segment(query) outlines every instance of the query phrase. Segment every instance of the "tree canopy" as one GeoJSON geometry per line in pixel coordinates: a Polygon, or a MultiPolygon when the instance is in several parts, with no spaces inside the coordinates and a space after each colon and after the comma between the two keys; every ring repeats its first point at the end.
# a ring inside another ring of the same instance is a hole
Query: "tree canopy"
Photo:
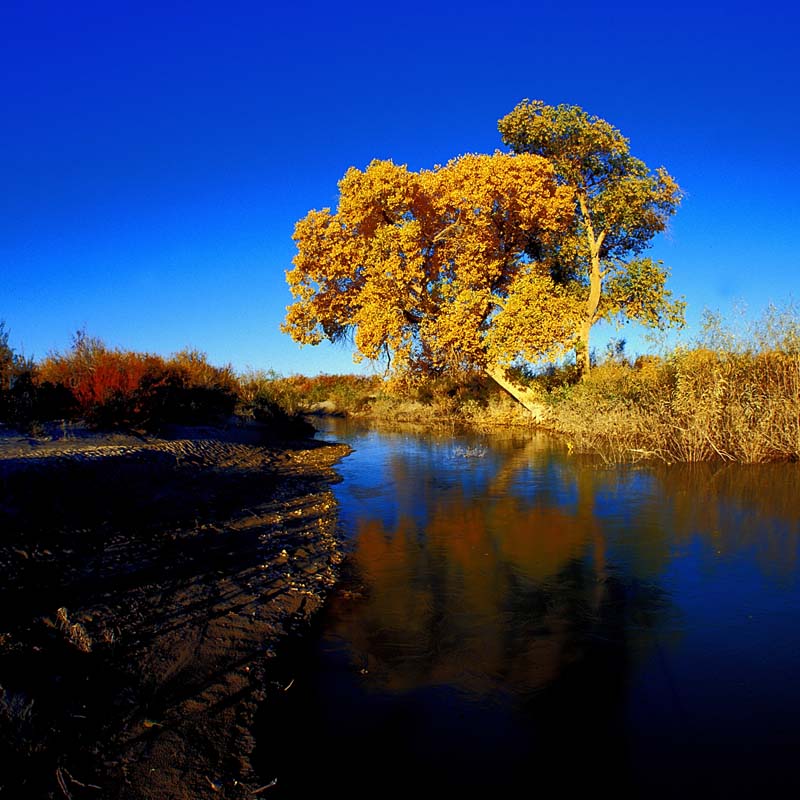
{"type": "Polygon", "coordinates": [[[589,339],[592,326],[601,319],[623,322],[636,320],[648,326],[661,328],[683,323],[684,302],[673,299],[665,284],[669,273],[662,263],[641,256],[656,234],[663,231],[681,201],[681,189],[663,167],[652,172],[643,162],[630,154],[628,139],[606,121],[590,115],[578,106],[549,106],[538,100],[525,100],[498,122],[502,139],[515,153],[541,155],[552,164],[559,185],[572,187],[575,206],[571,229],[562,237],[534,247],[530,254],[544,265],[557,286],[570,286],[582,305],[574,336],[583,372],[589,369],[589,339]]]}
{"type": "Polygon", "coordinates": [[[485,370],[525,403],[508,381],[507,367],[516,362],[537,362],[575,348],[582,373],[590,369],[590,329],[601,318],[622,323],[633,319],[655,328],[682,323],[684,303],[673,299],[666,285],[668,271],[663,265],[641,255],[656,234],[663,231],[682,199],[679,186],[663,167],[653,171],[630,154],[628,140],[610,124],[574,106],[550,106],[526,99],[498,123],[502,138],[513,152],[463,156],[435,169],[416,172],[388,161],[373,161],[364,171],[351,167],[340,182],[338,208],[313,211],[297,223],[294,234],[298,252],[286,277],[295,300],[281,329],[303,344],[352,339],[356,359],[385,357],[394,371],[485,370]]]}
{"type": "Polygon", "coordinates": [[[492,155],[465,155],[435,169],[414,172],[388,161],[374,161],[363,171],[351,167],[340,182],[338,209],[313,211],[297,223],[294,236],[298,251],[286,279],[296,300],[289,308],[282,329],[302,344],[352,337],[357,359],[387,357],[395,370],[418,369],[434,374],[445,369],[490,369],[521,359],[532,361],[567,345],[579,319],[572,286],[558,282],[530,253],[553,250],[574,226],[575,189],[558,179],[552,163],[538,155],[496,153],[492,155]]]}

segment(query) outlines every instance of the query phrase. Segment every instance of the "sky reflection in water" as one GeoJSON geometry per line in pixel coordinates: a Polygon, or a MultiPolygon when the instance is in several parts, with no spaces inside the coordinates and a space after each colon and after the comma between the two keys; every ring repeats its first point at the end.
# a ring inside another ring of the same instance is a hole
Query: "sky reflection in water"
{"type": "Polygon", "coordinates": [[[783,793],[799,784],[790,766],[800,731],[795,712],[800,711],[797,544],[800,531],[800,472],[794,465],[609,468],[571,457],[547,437],[458,439],[338,429],[335,436],[349,440],[356,452],[339,466],[344,481],[336,487],[343,528],[350,541],[354,586],[333,600],[303,692],[337,746],[330,755],[361,752],[370,768],[358,772],[367,788],[400,757],[409,789],[426,768],[442,787],[499,789],[535,775],[548,775],[560,789],[589,785],[601,774],[613,781],[618,796],[662,796],[721,792],[729,798],[768,788],[783,793]]]}

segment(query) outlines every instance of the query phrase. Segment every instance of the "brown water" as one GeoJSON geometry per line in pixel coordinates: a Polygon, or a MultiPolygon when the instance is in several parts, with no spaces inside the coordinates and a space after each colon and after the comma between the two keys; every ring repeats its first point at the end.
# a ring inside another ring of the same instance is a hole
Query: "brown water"
{"type": "Polygon", "coordinates": [[[502,797],[521,793],[607,791],[619,797],[712,797],[793,796],[800,788],[795,759],[800,740],[800,588],[797,559],[800,530],[800,470],[797,465],[615,468],[569,456],[559,443],[546,437],[459,438],[366,431],[340,425],[326,435],[349,442],[356,451],[340,465],[341,523],[350,548],[349,580],[331,603],[317,632],[293,665],[291,689],[265,704],[258,754],[264,777],[278,777],[275,793],[286,798],[328,794],[428,797],[437,794],[502,797]]]}

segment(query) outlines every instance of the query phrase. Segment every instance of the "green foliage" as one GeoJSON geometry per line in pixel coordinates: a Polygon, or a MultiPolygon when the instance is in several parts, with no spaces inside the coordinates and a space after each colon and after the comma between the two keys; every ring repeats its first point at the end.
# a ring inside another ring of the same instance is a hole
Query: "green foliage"
{"type": "Polygon", "coordinates": [[[553,164],[558,181],[574,190],[575,212],[571,227],[561,236],[548,242],[535,242],[529,255],[546,266],[555,282],[567,288],[581,302],[583,310],[573,336],[581,371],[588,372],[590,364],[589,334],[592,326],[600,319],[611,319],[621,324],[634,319],[647,326],[659,328],[683,324],[684,302],[673,299],[666,287],[668,272],[662,263],[639,257],[657,234],[665,229],[668,219],[676,211],[682,196],[676,181],[662,168],[653,171],[630,153],[628,140],[614,126],[574,105],[549,106],[538,100],[525,100],[498,122],[503,141],[516,153],[542,156],[553,164]]]}
{"type": "Polygon", "coordinates": [[[635,320],[648,327],[660,330],[672,327],[683,327],[686,302],[682,300],[670,300],[671,292],[665,287],[669,273],[661,261],[654,262],[651,258],[635,258],[628,261],[624,269],[610,272],[605,282],[604,291],[598,308],[597,319],[608,319],[620,323],[630,320],[635,320]]]}
{"type": "Polygon", "coordinates": [[[602,118],[590,115],[579,107],[565,105],[549,106],[538,100],[524,100],[497,124],[504,142],[516,153],[531,153],[547,158],[554,166],[559,180],[576,189],[577,216],[574,230],[579,236],[561,256],[560,274],[578,277],[586,274],[584,261],[588,256],[585,234],[591,229],[596,237],[604,232],[601,245],[601,256],[613,268],[613,261],[625,260],[644,251],[656,233],[664,229],[667,220],[676,210],[681,198],[680,188],[662,167],[653,172],[640,160],[630,154],[629,140],[602,118]],[[581,199],[587,203],[586,209],[581,208],[581,199]]]}

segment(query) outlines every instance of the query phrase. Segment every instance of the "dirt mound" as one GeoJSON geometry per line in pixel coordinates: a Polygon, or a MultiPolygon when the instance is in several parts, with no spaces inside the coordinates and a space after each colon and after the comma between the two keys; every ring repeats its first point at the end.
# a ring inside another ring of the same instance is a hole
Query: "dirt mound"
{"type": "Polygon", "coordinates": [[[0,454],[0,569],[5,577],[0,588],[0,758],[0,793],[15,797],[160,798],[250,797],[266,780],[251,772],[252,720],[265,695],[264,668],[286,632],[305,625],[334,582],[341,557],[336,531],[335,502],[329,488],[333,463],[348,450],[316,442],[278,448],[207,439],[51,446],[43,449],[19,445],[0,454]]]}

